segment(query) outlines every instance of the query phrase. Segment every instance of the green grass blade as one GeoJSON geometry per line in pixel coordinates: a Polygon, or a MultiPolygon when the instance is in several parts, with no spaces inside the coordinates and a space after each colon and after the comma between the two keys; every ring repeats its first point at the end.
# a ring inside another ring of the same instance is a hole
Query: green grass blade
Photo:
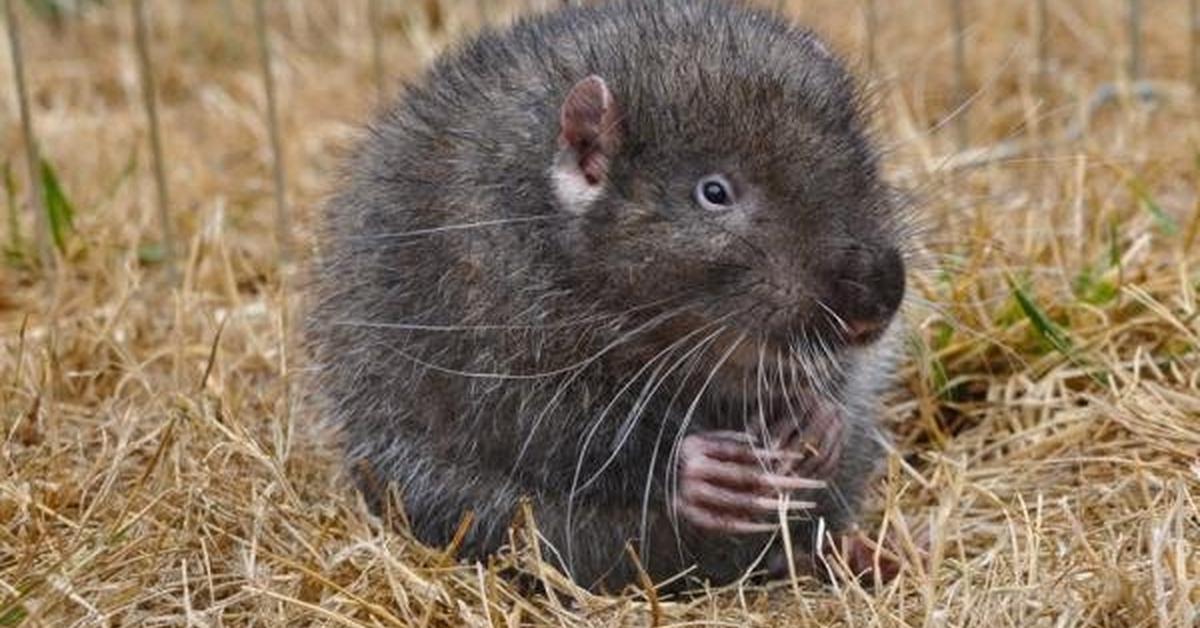
{"type": "Polygon", "coordinates": [[[1118,226],[1116,221],[1109,221],[1107,232],[1108,248],[1108,261],[1110,267],[1119,267],[1121,263],[1121,255],[1120,251],[1118,226]]]}
{"type": "Polygon", "coordinates": [[[6,202],[7,222],[9,234],[8,241],[5,251],[5,255],[10,261],[18,262],[23,255],[23,240],[20,227],[16,197],[16,185],[10,162],[5,161],[1,174],[6,202]]]}
{"type": "Polygon", "coordinates": [[[1149,192],[1141,181],[1136,179],[1130,182],[1130,188],[1135,197],[1144,208],[1151,213],[1160,231],[1166,235],[1174,235],[1179,232],[1179,227],[1175,219],[1165,212],[1149,192]]]}
{"type": "Polygon", "coordinates": [[[73,230],[74,212],[73,206],[65,194],[59,181],[58,177],[49,162],[42,160],[41,165],[41,170],[48,223],[54,243],[60,252],[65,252],[67,236],[73,230]]]}
{"type": "Polygon", "coordinates": [[[1059,328],[1012,278],[1008,276],[1007,281],[1022,312],[1032,325],[1037,333],[1057,350],[1073,360],[1072,349],[1073,343],[1067,334],[1059,328]]]}
{"type": "Polygon", "coordinates": [[[15,606],[0,614],[0,626],[16,626],[22,624],[28,616],[28,612],[22,606],[15,606]]]}

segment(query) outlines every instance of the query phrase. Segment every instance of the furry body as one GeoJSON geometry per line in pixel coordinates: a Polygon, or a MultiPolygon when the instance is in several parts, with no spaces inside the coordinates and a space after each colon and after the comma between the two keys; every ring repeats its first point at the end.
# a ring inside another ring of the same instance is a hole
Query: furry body
{"type": "Polygon", "coordinates": [[[801,551],[814,548],[818,518],[834,533],[850,525],[884,448],[876,423],[878,395],[892,369],[890,320],[903,290],[903,220],[893,192],[880,180],[851,79],[814,37],[761,12],[708,0],[619,0],[524,20],[505,32],[488,32],[439,61],[375,122],[349,164],[344,184],[328,206],[322,254],[316,264],[308,336],[317,374],[315,389],[323,416],[340,428],[349,464],[368,500],[379,508],[385,486],[395,487],[416,536],[434,545],[448,542],[465,510],[476,515],[461,552],[475,559],[499,548],[521,497],[531,498],[538,527],[567,571],[581,584],[619,586],[636,575],[623,547],[632,542],[651,577],[661,580],[696,564],[698,576],[724,583],[741,575],[778,538],[774,533],[723,534],[678,515],[682,445],[688,435],[733,432],[765,448],[804,431],[819,406],[837,413],[837,454],[822,471],[827,488],[797,494],[815,505],[794,515],[788,527],[801,551]],[[595,176],[574,176],[595,164],[568,149],[597,150],[568,133],[564,101],[587,76],[603,77],[589,92],[611,99],[617,115],[596,133],[616,133],[595,176]],[[737,212],[706,213],[693,202],[694,181],[712,172],[729,172],[739,189],[737,212]],[[872,320],[872,333],[846,340],[855,320],[872,320]],[[559,168],[578,156],[579,171],[559,168]]]}

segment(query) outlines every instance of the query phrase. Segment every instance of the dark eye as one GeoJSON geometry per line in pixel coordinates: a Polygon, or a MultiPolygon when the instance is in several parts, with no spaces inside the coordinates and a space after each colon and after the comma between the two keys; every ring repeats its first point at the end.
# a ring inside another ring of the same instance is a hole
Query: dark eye
{"type": "Polygon", "coordinates": [[[698,182],[695,192],[696,201],[703,207],[711,211],[722,211],[732,206],[735,200],[731,184],[722,175],[711,175],[703,178],[698,182]]]}

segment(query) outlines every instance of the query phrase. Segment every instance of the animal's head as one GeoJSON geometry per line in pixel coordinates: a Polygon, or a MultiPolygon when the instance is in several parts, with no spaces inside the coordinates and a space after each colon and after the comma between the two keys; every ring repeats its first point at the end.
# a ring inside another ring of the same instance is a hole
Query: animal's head
{"type": "Polygon", "coordinates": [[[549,172],[559,209],[575,224],[566,247],[597,291],[633,307],[660,298],[683,308],[684,315],[700,324],[724,325],[754,342],[747,346],[783,348],[819,344],[834,353],[839,347],[872,345],[888,327],[904,296],[903,209],[894,191],[880,178],[877,156],[864,129],[854,84],[837,60],[810,34],[787,29],[769,43],[741,41],[732,29],[693,58],[610,76],[590,75],[573,84],[562,96],[557,154],[549,172]]]}

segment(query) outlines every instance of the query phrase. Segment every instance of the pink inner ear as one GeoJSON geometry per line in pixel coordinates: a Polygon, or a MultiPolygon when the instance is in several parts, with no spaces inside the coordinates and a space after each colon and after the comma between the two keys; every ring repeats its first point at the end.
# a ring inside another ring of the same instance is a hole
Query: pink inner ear
{"type": "Polygon", "coordinates": [[[606,173],[609,159],[615,154],[619,141],[619,134],[617,110],[610,91],[602,77],[592,75],[578,82],[566,97],[561,110],[560,119],[561,128],[560,143],[562,147],[573,151],[578,165],[588,184],[595,185],[602,181],[606,173]]]}

